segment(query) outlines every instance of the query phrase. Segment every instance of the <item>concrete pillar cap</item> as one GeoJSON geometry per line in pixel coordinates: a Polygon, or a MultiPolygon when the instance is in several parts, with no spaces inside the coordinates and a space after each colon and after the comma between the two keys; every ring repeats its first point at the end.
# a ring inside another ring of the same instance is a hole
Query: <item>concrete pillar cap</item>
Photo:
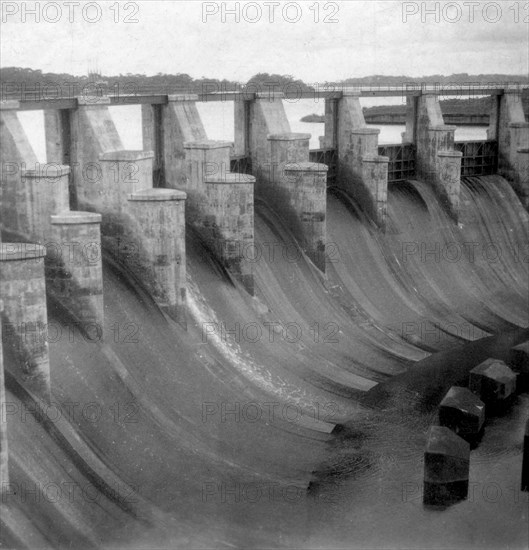
{"type": "Polygon", "coordinates": [[[458,128],[457,127],[452,125],[447,125],[441,124],[443,125],[428,125],[428,130],[431,131],[454,131],[458,128]]]}
{"type": "Polygon", "coordinates": [[[342,97],[360,97],[360,91],[358,90],[343,90],[342,93],[342,97]]]}
{"type": "Polygon", "coordinates": [[[170,94],[167,96],[168,102],[172,102],[193,101],[198,101],[199,97],[198,94],[182,93],[178,94],[170,94]]]}
{"type": "Polygon", "coordinates": [[[177,201],[186,200],[187,194],[183,191],[175,189],[163,188],[152,188],[148,189],[143,189],[128,195],[128,200],[140,202],[141,201],[147,202],[162,201],[177,201]]]}
{"type": "Polygon", "coordinates": [[[65,225],[88,224],[101,223],[102,219],[101,214],[91,212],[79,211],[65,211],[55,215],[51,215],[51,225],[65,225]]]}
{"type": "Polygon", "coordinates": [[[266,139],[273,141],[287,141],[306,140],[310,140],[312,135],[308,133],[300,133],[288,132],[290,133],[272,134],[268,134],[266,139]]]}
{"type": "Polygon", "coordinates": [[[363,155],[362,157],[362,161],[366,162],[379,163],[389,163],[390,158],[386,156],[376,155],[371,155],[367,154],[369,155],[363,155]]]}
{"type": "Polygon", "coordinates": [[[350,132],[351,134],[358,135],[376,135],[380,134],[380,129],[376,128],[368,127],[362,127],[358,128],[353,128],[350,132]]]}
{"type": "Polygon", "coordinates": [[[88,95],[84,96],[80,96],[76,98],[78,106],[93,106],[93,107],[110,105],[111,101],[109,96],[93,96],[88,95]]]}
{"type": "Polygon", "coordinates": [[[324,164],[320,163],[306,162],[300,162],[298,163],[289,163],[284,166],[284,171],[299,171],[320,172],[328,172],[328,166],[324,164]]]}
{"type": "Polygon", "coordinates": [[[228,172],[224,174],[216,174],[205,176],[205,184],[255,184],[256,180],[254,176],[248,174],[228,172]]]}
{"type": "Polygon", "coordinates": [[[2,100],[4,101],[0,101],[0,110],[16,110],[20,108],[20,101],[16,100],[2,100]]]}
{"type": "Polygon", "coordinates": [[[135,161],[147,159],[154,158],[154,151],[132,150],[117,150],[103,153],[99,155],[99,160],[104,161],[135,161]]]}
{"type": "Polygon", "coordinates": [[[463,156],[463,153],[459,151],[446,150],[442,150],[437,152],[437,155],[441,157],[459,158],[463,156]]]}
{"type": "Polygon", "coordinates": [[[202,149],[206,150],[222,148],[228,148],[232,147],[233,143],[228,141],[212,140],[201,140],[197,141],[186,141],[183,145],[185,149],[202,149]]]}
{"type": "Polygon", "coordinates": [[[27,260],[31,260],[46,257],[46,251],[45,247],[34,243],[0,243],[0,261],[27,260]]]}
{"type": "Polygon", "coordinates": [[[48,164],[37,165],[35,169],[23,169],[21,172],[22,175],[29,178],[37,178],[41,177],[48,178],[54,178],[69,174],[71,170],[69,165],[63,165],[52,163],[46,163],[48,164]]]}

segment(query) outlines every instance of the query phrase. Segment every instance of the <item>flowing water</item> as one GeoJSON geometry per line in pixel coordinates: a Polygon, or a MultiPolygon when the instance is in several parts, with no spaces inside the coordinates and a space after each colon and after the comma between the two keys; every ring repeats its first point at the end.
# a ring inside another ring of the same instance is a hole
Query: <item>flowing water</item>
{"type": "MultiPolygon", "coordinates": [[[[529,337],[529,218],[505,179],[491,176],[463,180],[461,193],[465,211],[459,226],[449,220],[429,186],[413,180],[388,188],[389,229],[382,235],[340,191],[329,189],[327,208],[328,271],[324,278],[304,256],[281,221],[264,203],[256,202],[254,267],[256,292],[253,298],[229,279],[193,234],[187,236],[188,331],[163,316],[139,283],[106,258],[104,263],[105,341],[90,341],[74,328],[68,314],[50,302],[49,313],[55,336],[50,348],[54,408],[34,414],[35,402],[7,375],[8,429],[11,479],[20,491],[6,496],[2,505],[3,543],[51,547],[225,548],[442,547],[523,547],[527,542],[527,494],[518,491],[523,423],[529,411],[528,394],[519,396],[509,414],[489,420],[485,437],[471,459],[472,498],[442,512],[422,507],[421,488],[424,435],[447,388],[464,382],[470,369],[488,356],[505,357],[509,347],[529,337]],[[35,497],[26,488],[38,488],[35,497]]],[[[221,104],[223,123],[208,127],[207,106],[200,107],[210,138],[229,138],[232,116],[229,104],[221,104]]],[[[140,111],[126,120],[115,119],[126,147],[141,147],[141,133],[122,131],[140,111]]]]}

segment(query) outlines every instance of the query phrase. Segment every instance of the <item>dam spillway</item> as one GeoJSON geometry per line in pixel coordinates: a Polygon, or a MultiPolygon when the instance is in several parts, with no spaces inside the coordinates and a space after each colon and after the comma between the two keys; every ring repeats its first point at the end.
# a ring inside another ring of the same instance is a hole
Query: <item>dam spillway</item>
{"type": "MultiPolygon", "coordinates": [[[[388,158],[378,154],[377,133],[365,128],[356,95],[329,104],[330,127],[325,136],[337,136],[337,184],[322,190],[322,164],[309,162],[307,135],[292,134],[280,107],[281,97],[262,97],[236,107],[240,130],[232,152],[249,154],[253,174],[231,172],[232,144],[207,140],[192,96],[170,96],[157,115],[145,107],[147,151],[124,151],[104,101],[67,115],[75,143],[68,147],[56,113],[48,113],[48,134],[58,156],[47,160],[64,166],[97,162],[103,175],[96,186],[74,169],[65,187],[66,167],[40,179],[7,170],[2,201],[2,290],[14,288],[5,265],[23,259],[34,262],[26,277],[46,279],[47,297],[32,314],[47,315],[48,390],[29,385],[24,363],[43,351],[34,344],[41,335],[15,307],[12,291],[3,312],[6,423],[9,477],[2,498],[2,537],[7,545],[96,547],[128,544],[165,546],[254,545],[272,544],[317,546],[327,535],[344,541],[354,528],[362,541],[362,507],[382,516],[392,505],[400,522],[427,525],[436,541],[446,536],[420,506],[420,470],[426,433],[444,393],[487,357],[507,358],[510,349],[528,339],[528,226],[525,153],[527,130],[509,99],[504,99],[497,175],[461,176],[461,156],[453,153],[453,137],[431,97],[411,99],[408,138],[419,135],[417,176],[398,183],[388,183],[388,158]],[[81,254],[70,263],[29,253],[25,243],[79,242],[85,234],[93,244],[101,229],[101,254],[81,254]],[[329,535],[346,508],[357,513],[353,526],[329,535]],[[38,189],[53,181],[59,201],[44,201],[38,189]],[[153,172],[162,160],[164,189],[153,187],[153,172]],[[51,215],[49,236],[38,220],[51,215]],[[197,515],[209,519],[197,536],[197,515]],[[54,221],[64,233],[53,239],[54,221]],[[57,285],[57,270],[69,284],[57,285]]],[[[498,540],[497,527],[506,523],[512,528],[501,533],[514,545],[523,544],[526,495],[516,491],[522,459],[519,442],[528,408],[527,393],[518,396],[511,416],[492,420],[483,442],[473,456],[474,498],[445,512],[461,525],[474,514],[489,520],[474,527],[462,527],[452,541],[465,543],[479,531],[485,540],[498,540]],[[503,472],[492,469],[508,503],[490,517],[488,476],[496,461],[503,472]]],[[[2,163],[32,159],[13,107],[3,111],[2,163]]],[[[381,544],[389,542],[394,520],[387,520],[379,535],[381,544]]],[[[410,545],[421,538],[418,532],[409,534],[410,545]]],[[[46,297],[34,284],[32,294],[46,297]]]]}

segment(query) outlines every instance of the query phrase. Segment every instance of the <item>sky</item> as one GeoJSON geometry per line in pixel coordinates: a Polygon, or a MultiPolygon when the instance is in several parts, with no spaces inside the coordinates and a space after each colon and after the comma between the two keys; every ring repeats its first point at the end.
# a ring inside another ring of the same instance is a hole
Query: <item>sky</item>
{"type": "Polygon", "coordinates": [[[21,66],[44,71],[80,75],[96,65],[103,75],[131,74],[186,73],[195,78],[203,77],[245,81],[258,72],[292,75],[309,83],[315,83],[376,74],[413,76],[461,73],[477,74],[484,73],[527,74],[529,70],[529,4],[526,0],[472,1],[340,1],[212,2],[172,0],[73,2],[27,2],[1,0],[0,67],[21,66]]]}

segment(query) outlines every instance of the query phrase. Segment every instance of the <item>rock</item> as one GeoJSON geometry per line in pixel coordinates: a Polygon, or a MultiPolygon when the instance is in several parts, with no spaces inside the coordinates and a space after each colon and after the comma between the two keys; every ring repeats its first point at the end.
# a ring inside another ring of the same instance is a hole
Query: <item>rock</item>
{"type": "Polygon", "coordinates": [[[481,437],[485,420],[485,404],[473,393],[469,389],[456,386],[452,386],[443,399],[439,407],[439,422],[441,426],[445,426],[470,443],[475,444],[481,437]]]}
{"type": "Polygon", "coordinates": [[[431,426],[428,435],[424,456],[424,485],[423,500],[424,504],[440,506],[449,505],[466,498],[468,493],[470,452],[470,447],[468,443],[448,428],[441,426],[431,426]]]}
{"type": "Polygon", "coordinates": [[[517,374],[517,392],[525,392],[529,391],[529,341],[528,341],[511,348],[507,359],[507,363],[512,370],[517,374]]]}
{"type": "Polygon", "coordinates": [[[485,403],[489,412],[494,409],[497,409],[509,404],[516,392],[516,375],[503,361],[490,358],[485,361],[470,371],[470,377],[469,388],[473,392],[485,403]]]}

